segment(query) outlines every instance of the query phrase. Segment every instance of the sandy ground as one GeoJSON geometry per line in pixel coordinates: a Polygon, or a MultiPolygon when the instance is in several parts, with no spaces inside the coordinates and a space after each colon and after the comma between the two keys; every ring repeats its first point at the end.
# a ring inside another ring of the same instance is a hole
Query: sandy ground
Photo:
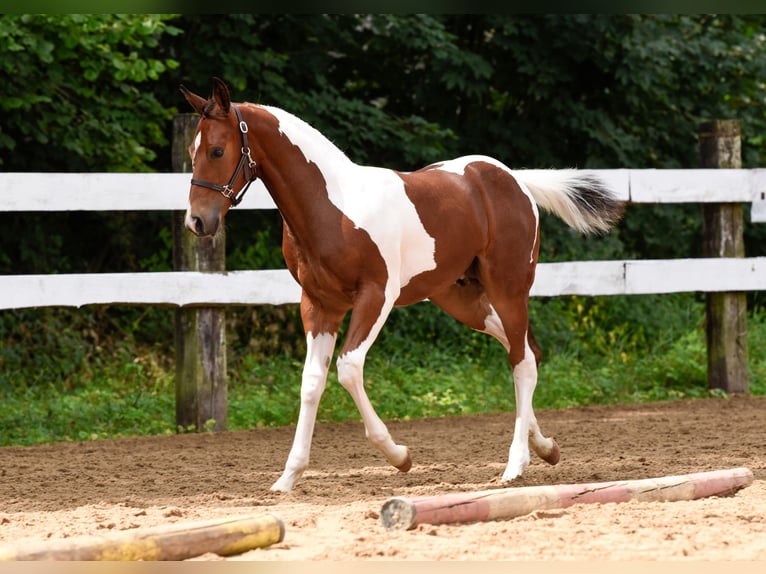
{"type": "MultiPolygon", "coordinates": [[[[396,440],[410,446],[415,464],[406,475],[393,469],[367,444],[361,423],[319,425],[316,431],[310,468],[291,494],[277,494],[267,490],[281,471],[292,440],[293,428],[261,429],[245,432],[137,438],[0,449],[0,545],[16,545],[218,518],[276,513],[286,525],[283,542],[234,556],[228,560],[611,560],[766,560],[766,396],[659,403],[621,407],[593,407],[537,412],[544,433],[555,435],[561,447],[561,462],[555,467],[536,459],[512,486],[524,486],[637,479],[739,467],[751,468],[756,481],[733,496],[692,501],[578,505],[565,509],[541,511],[509,520],[459,525],[421,525],[409,531],[387,531],[380,522],[380,507],[390,497],[431,495],[496,488],[505,463],[512,433],[513,414],[390,422],[389,428],[396,440]]],[[[220,560],[208,552],[196,560],[220,560]]]]}

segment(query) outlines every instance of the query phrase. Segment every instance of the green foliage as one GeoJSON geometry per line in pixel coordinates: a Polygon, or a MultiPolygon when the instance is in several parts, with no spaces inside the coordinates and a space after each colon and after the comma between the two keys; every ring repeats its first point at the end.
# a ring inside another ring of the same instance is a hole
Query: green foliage
{"type": "MultiPolygon", "coordinates": [[[[119,329],[104,338],[93,329],[96,323],[80,310],[36,310],[0,315],[0,445],[19,444],[176,432],[173,420],[174,384],[170,350],[152,342],[149,337],[134,338],[119,329]],[[47,370],[35,359],[41,355],[52,357],[47,370]],[[53,325],[53,330],[32,326],[45,322],[53,325]]],[[[638,327],[632,316],[609,315],[598,301],[610,301],[614,298],[585,301],[579,298],[557,305],[535,300],[536,334],[545,351],[534,402],[537,410],[581,405],[627,403],[724,395],[707,389],[702,304],[687,296],[634,297],[624,303],[635,305],[634,315],[649,311],[654,317],[636,333],[630,331],[638,327]],[[603,319],[605,335],[569,328],[571,324],[603,319]],[[566,315],[581,307],[578,320],[566,315]],[[610,347],[608,340],[623,341],[610,347]]],[[[367,392],[382,418],[413,418],[514,410],[515,406],[511,377],[503,348],[490,338],[459,327],[454,334],[440,329],[432,316],[441,312],[425,303],[406,310],[397,309],[368,358],[365,371],[367,392]]],[[[229,337],[229,429],[295,424],[299,406],[303,347],[265,353],[249,352],[249,340],[229,337]]],[[[749,320],[751,393],[766,395],[766,359],[756,352],[766,341],[766,313],[755,313],[749,320]]],[[[332,370],[319,412],[319,421],[358,420],[356,409],[332,370]]],[[[165,324],[165,340],[172,339],[170,321],[133,315],[131,332],[154,331],[165,324]]],[[[103,310],[98,322],[119,325],[113,310],[103,310]]]]}
{"type": "MultiPolygon", "coordinates": [[[[160,44],[181,30],[168,24],[170,15],[66,14],[0,15],[0,52],[7,56],[0,59],[0,76],[4,84],[0,94],[0,111],[4,116],[0,128],[0,169],[7,171],[76,172],[149,171],[169,143],[168,127],[176,108],[163,105],[155,95],[153,87],[178,65],[172,57],[157,57],[160,44]]],[[[37,213],[24,215],[0,213],[0,273],[38,273],[137,270],[137,259],[155,259],[157,228],[169,225],[167,214],[161,219],[149,213],[37,213]]]]}
{"type": "Polygon", "coordinates": [[[281,249],[281,234],[280,217],[277,211],[266,212],[238,211],[232,211],[227,215],[226,224],[227,235],[237,237],[244,235],[251,238],[249,242],[233,241],[227,242],[227,269],[233,270],[244,269],[270,269],[285,268],[285,264],[281,249]]]}
{"type": "MultiPolygon", "coordinates": [[[[210,89],[212,75],[225,78],[237,99],[279,106],[305,119],[335,142],[356,162],[410,169],[445,157],[447,143],[455,137],[451,130],[444,129],[415,109],[392,112],[386,108],[387,94],[392,90],[406,90],[397,71],[377,67],[377,63],[392,64],[376,54],[383,51],[391,56],[400,51],[395,70],[420,68],[431,63],[432,50],[449,48],[449,37],[436,17],[421,15],[387,16],[302,14],[273,15],[230,14],[183,16],[177,23],[187,34],[172,39],[161,47],[169,54],[183,54],[178,71],[179,82],[203,94],[210,89]]],[[[176,85],[158,86],[157,94],[169,107],[180,102],[176,85]]],[[[460,56],[460,50],[453,46],[440,57],[444,63],[452,56],[460,56]]],[[[465,58],[460,57],[451,70],[458,71],[465,58]]]]}
{"type": "MultiPolygon", "coordinates": [[[[131,435],[169,433],[174,431],[174,389],[172,363],[167,349],[125,334],[106,312],[98,320],[95,315],[69,310],[43,309],[4,312],[0,318],[0,445],[79,440],[131,435]],[[102,322],[110,324],[114,330],[104,329],[102,322]]],[[[130,330],[141,334],[141,318],[137,316],[130,330]]]]}
{"type": "Polygon", "coordinates": [[[21,171],[146,171],[156,155],[154,148],[168,144],[164,124],[171,118],[172,110],[163,107],[146,86],[177,65],[174,59],[152,57],[163,34],[176,34],[181,31],[165,23],[170,17],[158,15],[66,14],[9,15],[0,16],[0,52],[9,55],[0,61],[0,71],[4,79],[0,105],[4,118],[0,141],[0,167],[21,171]]]}
{"type": "Polygon", "coordinates": [[[762,308],[754,313],[748,323],[749,375],[751,393],[757,395],[766,395],[766,356],[761,351],[766,343],[766,311],[762,308]]]}
{"type": "Polygon", "coordinates": [[[697,167],[696,132],[700,120],[721,117],[741,117],[746,138],[744,149],[745,165],[761,165],[764,151],[757,141],[748,139],[764,132],[763,95],[764,60],[758,56],[764,50],[763,18],[724,15],[568,15],[500,16],[469,16],[449,18],[451,29],[473,49],[479,49],[494,70],[485,99],[489,107],[466,106],[472,121],[466,122],[472,142],[487,142],[486,125],[491,141],[498,140],[506,151],[498,156],[516,165],[546,167],[562,165],[562,161],[583,167],[697,167]],[[555,125],[555,130],[541,127],[555,125]]]}
{"type": "Polygon", "coordinates": [[[532,300],[530,304],[530,320],[537,338],[548,352],[554,355],[571,353],[576,349],[578,359],[585,359],[589,356],[603,357],[613,355],[624,357],[665,352],[667,344],[686,333],[691,328],[701,328],[700,321],[703,316],[700,302],[691,294],[665,294],[659,295],[595,297],[572,296],[552,298],[548,300],[532,300]]]}

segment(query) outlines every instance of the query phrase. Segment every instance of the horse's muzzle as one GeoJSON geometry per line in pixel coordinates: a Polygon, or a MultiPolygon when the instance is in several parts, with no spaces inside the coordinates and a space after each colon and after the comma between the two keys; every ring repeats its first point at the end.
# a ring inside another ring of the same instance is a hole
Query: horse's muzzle
{"type": "Polygon", "coordinates": [[[202,217],[196,216],[187,211],[185,219],[185,224],[188,229],[196,235],[201,237],[206,236],[211,236],[215,235],[219,227],[219,222],[218,218],[214,218],[206,223],[202,217]]]}

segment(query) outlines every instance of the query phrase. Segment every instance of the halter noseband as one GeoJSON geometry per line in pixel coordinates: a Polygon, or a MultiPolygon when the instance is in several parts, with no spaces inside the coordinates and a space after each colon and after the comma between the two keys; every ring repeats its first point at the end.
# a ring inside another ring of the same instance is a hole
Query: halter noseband
{"type": "Polygon", "coordinates": [[[247,141],[248,125],[242,118],[240,111],[236,105],[232,102],[231,106],[234,110],[238,120],[242,143],[241,150],[241,157],[233,174],[228,183],[224,185],[220,185],[202,180],[191,178],[191,184],[196,185],[214,190],[220,193],[230,201],[233,208],[241,202],[244,195],[251,183],[257,179],[255,171],[256,162],[252,159],[247,141]],[[233,187],[236,180],[241,172],[244,172],[245,184],[241,190],[235,194],[233,187]]]}

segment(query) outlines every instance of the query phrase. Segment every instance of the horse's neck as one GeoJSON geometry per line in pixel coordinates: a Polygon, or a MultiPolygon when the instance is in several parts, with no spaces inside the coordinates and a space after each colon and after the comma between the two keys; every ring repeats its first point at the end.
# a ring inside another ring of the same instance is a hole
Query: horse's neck
{"type": "Polygon", "coordinates": [[[351,160],[336,146],[326,137],[305,121],[279,108],[267,106],[260,106],[279,120],[279,132],[287,136],[291,143],[299,148],[308,161],[312,161],[324,167],[340,167],[344,164],[351,164],[351,160]]]}
{"type": "MultiPolygon", "coordinates": [[[[321,233],[323,214],[328,212],[320,208],[324,205],[331,209],[330,193],[336,194],[343,189],[341,182],[354,170],[358,168],[343,152],[317,130],[302,120],[278,108],[260,106],[279,121],[278,133],[268,133],[268,141],[263,141],[265,160],[263,179],[265,185],[294,234],[300,236],[307,242],[314,240],[312,233],[321,233]]],[[[333,197],[334,202],[338,202],[338,197],[333,197]]]]}

